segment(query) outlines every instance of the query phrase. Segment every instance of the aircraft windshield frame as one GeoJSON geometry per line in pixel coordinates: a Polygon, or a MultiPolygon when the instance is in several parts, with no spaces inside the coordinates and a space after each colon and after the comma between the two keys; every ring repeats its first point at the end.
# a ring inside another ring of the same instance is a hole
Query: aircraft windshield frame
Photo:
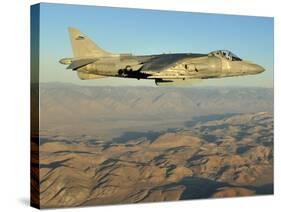
{"type": "Polygon", "coordinates": [[[243,60],[236,55],[230,51],[228,50],[218,50],[211,53],[215,55],[220,55],[220,56],[232,61],[241,61],[243,60]]]}

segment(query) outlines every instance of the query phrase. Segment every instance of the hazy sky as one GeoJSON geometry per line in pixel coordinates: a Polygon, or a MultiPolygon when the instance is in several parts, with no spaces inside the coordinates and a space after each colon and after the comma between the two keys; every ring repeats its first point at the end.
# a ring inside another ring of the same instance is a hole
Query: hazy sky
{"type": "Polygon", "coordinates": [[[72,57],[72,53],[67,30],[67,27],[71,26],[77,28],[89,37],[101,47],[108,51],[116,53],[151,54],[183,52],[194,53],[207,53],[214,50],[221,49],[226,49],[230,50],[243,59],[252,61],[261,65],[267,70],[264,73],[253,76],[203,80],[198,86],[213,85],[228,86],[254,86],[273,87],[273,50],[274,46],[273,39],[273,18],[261,17],[240,16],[220,15],[197,13],[162,11],[86,6],[69,5],[61,4],[50,4],[42,3],[40,10],[40,78],[41,82],[69,82],[78,84],[93,85],[154,85],[154,81],[144,80],[109,78],[96,80],[81,81],[76,75],[76,71],[66,70],[66,66],[62,65],[58,63],[59,59],[66,57],[72,57]]]}

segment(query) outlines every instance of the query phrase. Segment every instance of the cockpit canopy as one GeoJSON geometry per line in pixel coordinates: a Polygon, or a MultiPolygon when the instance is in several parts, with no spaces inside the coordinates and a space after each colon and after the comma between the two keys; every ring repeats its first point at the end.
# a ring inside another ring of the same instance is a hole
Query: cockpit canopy
{"type": "Polygon", "coordinates": [[[216,50],[218,51],[214,51],[209,54],[209,55],[220,56],[229,60],[234,61],[242,61],[242,59],[237,56],[230,51],[226,50],[216,50]]]}

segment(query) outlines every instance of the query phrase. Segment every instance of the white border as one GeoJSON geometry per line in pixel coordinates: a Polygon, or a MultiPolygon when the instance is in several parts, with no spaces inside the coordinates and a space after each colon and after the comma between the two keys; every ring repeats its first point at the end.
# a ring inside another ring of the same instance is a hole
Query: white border
{"type": "MultiPolygon", "coordinates": [[[[0,210],[3,211],[7,210],[11,211],[15,210],[26,211],[35,210],[28,206],[29,196],[29,79],[29,5],[39,2],[34,0],[28,1],[17,0],[11,1],[1,1],[1,35],[0,39],[1,67],[1,90],[1,111],[0,115],[1,121],[1,150],[0,155],[1,159],[0,190],[1,196],[0,210]]],[[[47,2],[111,6],[138,8],[143,8],[214,13],[247,15],[266,16],[275,17],[275,96],[275,196],[243,198],[238,198],[215,200],[206,200],[184,201],[169,203],[159,203],[127,205],[79,208],[78,210],[88,211],[110,211],[115,210],[124,212],[153,210],[162,211],[224,211],[236,211],[240,210],[263,211],[273,211],[277,209],[281,200],[280,191],[280,158],[281,154],[280,143],[280,120],[279,116],[281,107],[279,94],[281,85],[278,81],[280,78],[280,39],[280,8],[279,1],[273,0],[171,0],[167,1],[149,0],[98,0],[94,1],[84,0],[61,0],[53,1],[51,0],[47,2]]],[[[69,211],[78,209],[67,209],[69,211]]],[[[61,209],[60,211],[65,211],[66,209],[61,209]]]]}

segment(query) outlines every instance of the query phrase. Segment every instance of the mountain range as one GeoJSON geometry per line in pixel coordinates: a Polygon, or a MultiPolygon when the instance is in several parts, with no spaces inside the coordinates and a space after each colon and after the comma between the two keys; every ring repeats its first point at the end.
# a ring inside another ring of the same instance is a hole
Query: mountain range
{"type": "Polygon", "coordinates": [[[204,198],[214,198],[273,194],[273,117],[271,113],[263,112],[246,114],[222,116],[207,120],[202,119],[186,123],[186,127],[175,132],[162,132],[152,135],[148,133],[124,140],[120,137],[118,141],[106,142],[84,138],[67,140],[63,139],[49,138],[40,143],[40,195],[41,207],[45,208],[128,203],[181,200],[204,198]]]}
{"type": "Polygon", "coordinates": [[[109,139],[122,133],[128,131],[145,131],[166,130],[170,128],[182,127],[186,121],[203,116],[250,113],[266,111],[267,112],[273,112],[273,89],[269,88],[207,87],[118,87],[106,87],[80,86],[72,84],[56,83],[42,83],[40,86],[40,126],[41,134],[46,135],[78,136],[85,135],[103,139],[109,139]]]}

